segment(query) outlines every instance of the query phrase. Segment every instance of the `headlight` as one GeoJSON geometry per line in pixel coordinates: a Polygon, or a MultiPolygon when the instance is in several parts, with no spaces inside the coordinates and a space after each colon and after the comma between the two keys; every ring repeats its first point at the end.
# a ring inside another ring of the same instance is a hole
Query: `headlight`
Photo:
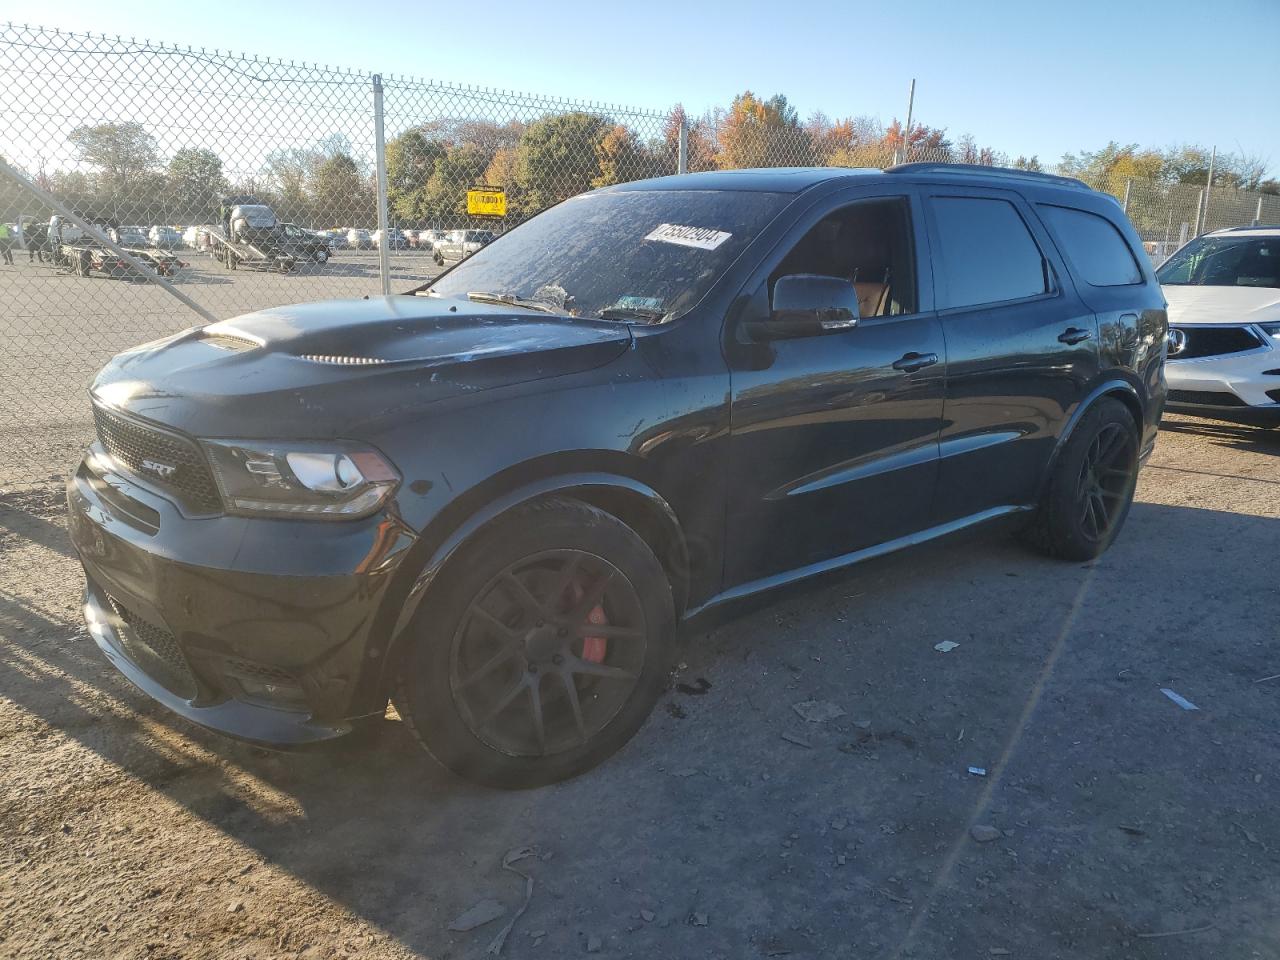
{"type": "Polygon", "coordinates": [[[1266,334],[1275,339],[1280,340],[1280,322],[1269,322],[1259,324],[1259,326],[1266,334]]]}
{"type": "Polygon", "coordinates": [[[339,441],[286,442],[266,441],[203,440],[221,493],[229,512],[246,515],[305,516],[344,519],[362,517],[374,512],[392,494],[401,477],[383,456],[371,448],[339,441]]]}

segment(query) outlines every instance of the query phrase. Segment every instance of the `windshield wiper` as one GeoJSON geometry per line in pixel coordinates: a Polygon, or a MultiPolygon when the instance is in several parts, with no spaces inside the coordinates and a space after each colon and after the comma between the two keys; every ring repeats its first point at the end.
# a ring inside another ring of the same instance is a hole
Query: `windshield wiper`
{"type": "Polygon", "coordinates": [[[597,316],[601,319],[618,321],[635,320],[651,323],[661,322],[666,316],[666,312],[660,310],[641,307],[615,307],[602,309],[597,316]]]}
{"type": "Polygon", "coordinates": [[[466,293],[467,298],[471,301],[515,306],[552,314],[563,315],[566,311],[547,301],[525,298],[510,294],[479,292],[473,292],[466,293]]]}

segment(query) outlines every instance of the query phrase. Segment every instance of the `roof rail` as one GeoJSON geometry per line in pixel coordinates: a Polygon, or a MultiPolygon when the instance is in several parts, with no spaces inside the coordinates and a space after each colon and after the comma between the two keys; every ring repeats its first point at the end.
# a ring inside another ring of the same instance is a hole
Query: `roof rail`
{"type": "Polygon", "coordinates": [[[1246,225],[1239,225],[1223,228],[1219,232],[1228,232],[1257,230],[1280,230],[1280,224],[1268,224],[1257,222],[1246,225]]]}
{"type": "Polygon", "coordinates": [[[885,173],[940,173],[967,176],[982,176],[996,178],[1019,178],[1053,183],[1063,186],[1091,190],[1089,186],[1079,179],[1029,170],[976,164],[925,162],[909,162],[888,167],[885,173]]]}

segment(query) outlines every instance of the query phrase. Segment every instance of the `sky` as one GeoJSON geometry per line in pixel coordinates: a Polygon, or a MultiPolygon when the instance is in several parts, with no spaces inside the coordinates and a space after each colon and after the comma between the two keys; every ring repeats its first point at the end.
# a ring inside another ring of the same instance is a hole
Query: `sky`
{"type": "Polygon", "coordinates": [[[1111,140],[1155,147],[1193,143],[1258,157],[1280,174],[1280,59],[1274,53],[1280,30],[1280,0],[1128,0],[1053,2],[1038,0],[930,0],[706,3],[645,0],[641,3],[571,0],[461,2],[296,0],[149,0],[62,0],[48,6],[0,0],[0,16],[16,22],[242,52],[466,84],[663,110],[680,101],[692,116],[728,102],[746,88],[763,97],[782,92],[804,117],[818,110],[833,118],[862,115],[905,118],[909,81],[916,78],[915,119],[959,135],[970,132],[981,145],[1055,164],[1065,152],[1099,148],[1111,140]]]}

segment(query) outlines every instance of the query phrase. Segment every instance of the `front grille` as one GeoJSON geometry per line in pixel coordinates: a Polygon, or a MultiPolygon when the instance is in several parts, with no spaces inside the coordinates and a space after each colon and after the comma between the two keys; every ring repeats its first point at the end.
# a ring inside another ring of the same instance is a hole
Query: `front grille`
{"type": "Polygon", "coordinates": [[[1168,393],[1168,402],[1218,406],[1246,406],[1246,402],[1230,391],[1191,390],[1171,389],[1168,393]]]}
{"type": "Polygon", "coordinates": [[[261,681],[265,683],[282,684],[286,683],[293,684],[298,683],[296,675],[285,669],[236,657],[226,657],[222,659],[225,672],[240,677],[261,681]]]}
{"type": "Polygon", "coordinates": [[[110,605],[125,625],[126,629],[118,631],[124,651],[135,664],[171,692],[188,699],[194,698],[198,691],[196,679],[174,636],[167,630],[140,618],[113,597],[107,596],[110,605]]]}
{"type": "Polygon", "coordinates": [[[94,412],[97,434],[103,446],[112,459],[134,474],[172,494],[188,512],[203,514],[220,512],[222,504],[206,459],[193,441],[140,423],[94,404],[94,412]]]}
{"type": "Polygon", "coordinates": [[[1186,348],[1175,355],[1171,355],[1168,359],[1176,361],[1248,351],[1262,346],[1263,342],[1250,327],[1174,327],[1186,335],[1186,348]]]}

